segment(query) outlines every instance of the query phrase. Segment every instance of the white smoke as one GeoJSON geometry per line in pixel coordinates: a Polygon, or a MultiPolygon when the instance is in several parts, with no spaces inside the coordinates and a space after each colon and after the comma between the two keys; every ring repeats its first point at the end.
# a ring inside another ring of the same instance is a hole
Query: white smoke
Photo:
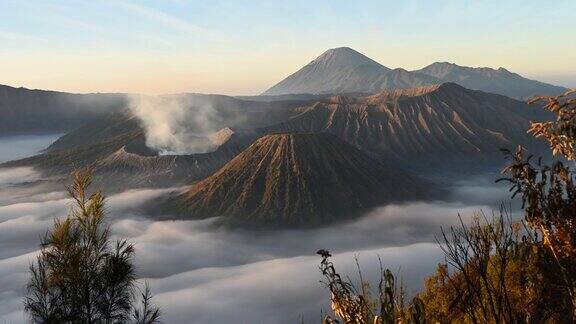
{"type": "Polygon", "coordinates": [[[130,96],[129,101],[129,106],[131,110],[141,121],[146,133],[146,142],[147,146],[160,152],[161,155],[170,154],[182,154],[205,153],[215,150],[217,146],[209,136],[223,127],[227,126],[226,119],[215,107],[211,100],[206,97],[198,98],[194,95],[171,95],[154,97],[150,96],[130,96]]]}

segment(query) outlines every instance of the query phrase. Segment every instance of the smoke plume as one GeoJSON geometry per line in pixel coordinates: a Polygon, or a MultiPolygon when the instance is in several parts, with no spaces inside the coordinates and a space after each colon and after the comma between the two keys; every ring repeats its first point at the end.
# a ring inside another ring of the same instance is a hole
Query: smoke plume
{"type": "Polygon", "coordinates": [[[161,155],[170,154],[182,154],[205,153],[215,150],[218,145],[211,140],[210,135],[233,123],[240,117],[240,113],[232,114],[216,107],[210,95],[195,95],[183,94],[181,95],[174,95],[153,97],[149,96],[131,96],[129,102],[130,109],[141,121],[146,133],[146,142],[147,146],[160,152],[161,155]]]}

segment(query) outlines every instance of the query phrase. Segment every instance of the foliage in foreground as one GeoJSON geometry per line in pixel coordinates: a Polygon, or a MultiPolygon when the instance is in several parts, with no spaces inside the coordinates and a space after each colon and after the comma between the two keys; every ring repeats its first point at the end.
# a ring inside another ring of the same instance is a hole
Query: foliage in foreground
{"type": "Polygon", "coordinates": [[[325,280],[324,282],[331,294],[331,307],[334,312],[334,317],[326,315],[323,320],[323,324],[348,323],[365,323],[384,324],[401,322],[406,323],[425,323],[425,316],[422,301],[416,297],[410,305],[406,305],[404,299],[404,288],[397,286],[394,276],[389,269],[383,270],[381,262],[380,275],[377,294],[375,297],[368,282],[364,280],[357,259],[358,272],[360,279],[360,287],[356,287],[348,280],[343,279],[330,260],[331,254],[325,250],[320,250],[316,253],[322,257],[320,268],[325,280]]]}
{"type": "MultiPolygon", "coordinates": [[[[546,272],[559,276],[561,280],[553,286],[547,288],[559,290],[560,296],[558,302],[566,305],[570,310],[572,322],[576,322],[576,192],[574,172],[571,167],[560,161],[556,161],[551,165],[543,164],[541,160],[534,163],[531,156],[526,157],[523,149],[519,147],[516,153],[507,152],[513,162],[502,172],[508,176],[505,180],[510,182],[515,195],[520,195],[526,223],[541,236],[541,245],[548,250],[550,258],[550,265],[546,272]]],[[[532,99],[530,103],[542,101],[546,102],[545,108],[556,115],[556,120],[549,122],[532,122],[529,132],[539,138],[544,138],[549,142],[553,155],[558,155],[572,163],[576,156],[574,149],[576,138],[576,90],[572,90],[555,97],[539,97],[532,99]]]]}
{"type": "Polygon", "coordinates": [[[499,215],[488,218],[482,214],[475,217],[471,225],[463,225],[450,229],[449,233],[444,232],[440,244],[446,259],[446,263],[440,264],[435,274],[426,279],[424,291],[419,295],[426,307],[428,322],[435,323],[542,323],[549,322],[562,323],[570,321],[569,308],[561,302],[564,297],[558,289],[553,289],[560,281],[558,274],[550,272],[550,254],[541,243],[535,232],[523,227],[522,223],[512,221],[504,210],[499,215]]]}
{"type": "Polygon", "coordinates": [[[27,286],[27,294],[24,302],[25,310],[33,321],[39,323],[134,323],[145,324],[160,323],[160,310],[151,303],[151,294],[147,285],[141,293],[141,300],[139,304],[136,297],[138,289],[133,263],[134,253],[134,246],[125,240],[111,242],[109,238],[109,228],[104,223],[105,215],[104,211],[105,199],[101,192],[87,193],[92,180],[90,169],[73,172],[73,184],[67,189],[74,206],[65,220],[55,220],[53,227],[46,235],[41,246],[41,251],[35,263],[30,266],[31,277],[27,286]]]}
{"type": "MultiPolygon", "coordinates": [[[[336,272],[332,263],[328,261],[329,253],[323,250],[319,251],[322,257],[321,268],[331,294],[331,301],[335,319],[327,315],[325,323],[467,323],[576,323],[576,191],[574,171],[559,160],[548,166],[539,161],[534,163],[531,156],[525,157],[525,151],[520,147],[516,152],[505,151],[512,161],[502,172],[507,177],[500,179],[510,182],[513,196],[521,195],[525,222],[513,222],[503,209],[498,216],[489,219],[480,213],[468,227],[462,222],[460,227],[452,228],[447,232],[443,230],[440,244],[446,259],[445,263],[439,264],[435,274],[426,279],[425,288],[407,309],[397,304],[389,287],[395,281],[389,271],[383,272],[379,289],[380,297],[375,299],[365,292],[363,280],[360,291],[336,272]]],[[[576,141],[576,89],[555,97],[538,97],[529,102],[546,101],[545,108],[556,115],[556,120],[551,122],[534,122],[529,129],[530,133],[549,142],[553,155],[559,155],[571,162],[576,158],[574,147],[576,141]]]]}
{"type": "Polygon", "coordinates": [[[561,282],[560,276],[548,272],[550,265],[550,256],[548,250],[540,244],[534,232],[526,230],[520,222],[512,222],[504,210],[499,214],[490,218],[478,213],[470,225],[462,224],[443,233],[440,245],[446,257],[446,263],[439,264],[436,273],[426,279],[424,290],[415,296],[410,305],[404,305],[404,289],[397,290],[394,284],[394,277],[389,270],[383,271],[377,298],[372,296],[361,276],[361,288],[357,289],[349,280],[344,280],[334,269],[334,265],[328,260],[329,252],[322,251],[321,269],[331,294],[331,302],[334,318],[326,317],[325,323],[539,323],[549,322],[560,323],[570,322],[569,309],[562,301],[562,290],[550,289],[561,282]]]}

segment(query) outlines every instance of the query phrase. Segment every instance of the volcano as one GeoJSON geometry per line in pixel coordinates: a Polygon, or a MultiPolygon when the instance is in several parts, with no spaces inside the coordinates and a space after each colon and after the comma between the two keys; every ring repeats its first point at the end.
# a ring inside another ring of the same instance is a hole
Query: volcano
{"type": "Polygon", "coordinates": [[[273,227],[291,227],[316,226],[357,216],[371,208],[393,202],[422,199],[430,196],[432,190],[427,183],[370,157],[351,145],[331,134],[284,134],[267,135],[260,138],[219,170],[180,195],[169,198],[166,203],[178,218],[204,218],[222,216],[222,221],[228,224],[273,227]]]}
{"type": "Polygon", "coordinates": [[[308,93],[313,94],[329,93],[333,94],[352,93],[371,93],[389,89],[403,88],[440,83],[441,81],[431,76],[409,72],[401,69],[393,70],[348,47],[342,47],[328,50],[305,66],[263,93],[263,95],[279,95],[308,93]]]}

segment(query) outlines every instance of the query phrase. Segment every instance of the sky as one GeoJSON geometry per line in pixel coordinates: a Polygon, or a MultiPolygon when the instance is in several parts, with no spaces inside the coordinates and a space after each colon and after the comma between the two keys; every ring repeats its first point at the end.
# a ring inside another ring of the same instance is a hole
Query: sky
{"type": "Polygon", "coordinates": [[[269,1],[101,0],[86,1],[82,0],[0,0],[0,84],[74,92],[122,92],[155,94],[189,92],[246,95],[258,94],[303,66],[329,48],[348,46],[391,68],[419,69],[435,61],[446,61],[469,66],[503,67],[528,77],[570,87],[576,87],[576,19],[572,16],[576,9],[576,1],[484,0],[371,1],[309,0],[269,1]]]}

